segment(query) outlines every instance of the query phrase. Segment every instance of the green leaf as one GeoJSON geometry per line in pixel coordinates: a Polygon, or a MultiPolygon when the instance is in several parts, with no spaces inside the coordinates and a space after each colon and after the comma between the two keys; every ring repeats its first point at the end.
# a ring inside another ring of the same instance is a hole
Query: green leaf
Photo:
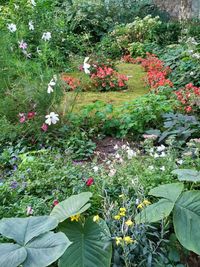
{"type": "Polygon", "coordinates": [[[175,232],[178,239],[181,244],[187,249],[196,253],[200,256],[200,227],[199,229],[200,221],[200,191],[188,191],[183,193],[176,203],[174,208],[173,219],[175,232]]]}
{"type": "Polygon", "coordinates": [[[93,222],[92,218],[88,218],[83,225],[81,222],[74,222],[66,221],[62,223],[59,229],[64,232],[73,243],[66,251],[59,261],[59,267],[86,267],[84,266],[91,267],[110,267],[111,265],[112,250],[112,246],[108,239],[110,239],[110,235],[109,230],[105,222],[102,220],[98,223],[93,222]]]}
{"type": "Polygon", "coordinates": [[[23,264],[24,267],[35,267],[35,266],[39,267],[48,266],[62,256],[65,251],[70,245],[71,243],[64,233],[56,233],[50,232],[43,234],[29,242],[26,246],[26,248],[28,255],[24,263],[23,264]]]}
{"type": "Polygon", "coordinates": [[[18,244],[23,245],[24,245],[33,238],[48,231],[53,229],[58,225],[58,221],[53,217],[49,216],[37,216],[39,217],[18,218],[14,218],[2,219],[0,222],[0,234],[10,239],[11,239],[15,240],[18,244]]]}
{"type": "Polygon", "coordinates": [[[161,185],[157,187],[150,190],[149,195],[152,195],[156,197],[160,197],[168,199],[169,201],[176,202],[176,201],[180,195],[184,188],[184,185],[181,183],[173,183],[169,184],[161,185]]]}
{"type": "Polygon", "coordinates": [[[148,206],[144,209],[138,214],[136,215],[135,220],[135,221],[137,224],[142,223],[147,223],[156,222],[166,217],[170,214],[174,207],[174,203],[166,199],[162,199],[158,201],[158,202],[148,206]]]}
{"type": "Polygon", "coordinates": [[[57,226],[58,222],[56,218],[49,216],[42,216],[38,217],[18,218],[4,219],[0,221],[0,233],[4,236],[8,238],[14,239],[18,243],[15,247],[11,246],[13,244],[4,244],[0,245],[0,249],[6,252],[3,254],[1,250],[0,257],[0,266],[5,266],[2,264],[6,263],[5,267],[12,266],[17,266],[23,263],[23,267],[43,267],[47,266],[57,260],[64,253],[67,248],[71,243],[66,236],[62,233],[54,233],[49,231],[57,226]],[[12,264],[7,264],[11,261],[15,262],[12,264]],[[7,259],[4,258],[7,253],[7,259]],[[16,263],[18,265],[13,265],[16,263]]]}
{"type": "Polygon", "coordinates": [[[178,180],[181,181],[198,182],[200,181],[200,172],[196,170],[190,169],[175,169],[177,170],[173,170],[172,173],[173,174],[178,176],[178,180]]]}
{"type": "Polygon", "coordinates": [[[89,203],[88,202],[92,196],[92,193],[90,192],[84,192],[77,195],[74,195],[61,202],[57,205],[55,206],[50,215],[55,217],[60,221],[58,222],[62,222],[68,218],[74,215],[83,213],[85,211],[92,205],[89,203]]]}
{"type": "Polygon", "coordinates": [[[26,249],[16,244],[10,243],[0,244],[0,266],[3,267],[7,267],[9,266],[16,267],[20,265],[26,259],[27,255],[26,249]]]}

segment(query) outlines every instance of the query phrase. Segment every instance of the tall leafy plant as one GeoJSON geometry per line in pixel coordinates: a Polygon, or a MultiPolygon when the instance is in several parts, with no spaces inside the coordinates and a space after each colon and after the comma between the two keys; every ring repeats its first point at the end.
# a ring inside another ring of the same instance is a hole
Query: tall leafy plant
{"type": "Polygon", "coordinates": [[[173,222],[175,233],[180,243],[187,249],[196,253],[200,255],[200,242],[199,244],[200,236],[199,226],[200,222],[200,191],[196,190],[189,191],[183,192],[184,186],[182,183],[173,183],[159,186],[151,190],[148,195],[161,198],[158,202],[151,205],[145,208],[142,212],[138,214],[135,218],[136,223],[149,223],[156,222],[169,216],[172,211],[173,214],[173,222]]]}

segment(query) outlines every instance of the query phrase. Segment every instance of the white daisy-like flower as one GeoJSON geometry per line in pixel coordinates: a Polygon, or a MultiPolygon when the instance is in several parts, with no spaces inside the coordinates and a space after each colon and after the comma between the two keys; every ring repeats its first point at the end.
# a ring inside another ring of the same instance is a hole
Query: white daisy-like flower
{"type": "Polygon", "coordinates": [[[94,166],[93,169],[94,172],[98,172],[99,169],[98,166],[94,166]]]}
{"type": "Polygon", "coordinates": [[[29,30],[34,31],[34,26],[32,21],[31,20],[28,24],[29,26],[29,30]]]}
{"type": "Polygon", "coordinates": [[[89,59],[89,57],[86,57],[84,60],[83,68],[85,73],[88,74],[90,74],[90,70],[89,69],[91,65],[87,63],[89,59]]]}
{"type": "Polygon", "coordinates": [[[147,168],[150,170],[154,170],[154,166],[151,165],[147,168]]]}
{"type": "Polygon", "coordinates": [[[45,32],[44,34],[43,32],[42,39],[42,40],[47,41],[49,41],[51,38],[51,33],[49,32],[45,32]]]}
{"type": "Polygon", "coordinates": [[[167,148],[163,145],[157,147],[157,152],[161,152],[165,150],[167,148]]]}
{"type": "MultiPolygon", "coordinates": [[[[51,80],[48,85],[47,92],[49,94],[53,92],[54,91],[53,88],[56,84],[56,80],[54,78],[52,79],[51,80]]],[[[56,77],[56,79],[57,79],[57,78],[56,77]]]]}
{"type": "Polygon", "coordinates": [[[127,150],[128,158],[128,159],[132,159],[132,158],[137,156],[136,152],[131,149],[129,149],[127,150]]]}
{"type": "Polygon", "coordinates": [[[16,32],[17,28],[15,24],[11,23],[12,24],[8,24],[8,30],[12,33],[16,32]]]}
{"type": "Polygon", "coordinates": [[[56,124],[59,120],[59,115],[54,112],[50,112],[50,114],[46,115],[45,118],[46,118],[45,123],[49,125],[54,124],[56,124]]]}
{"type": "Polygon", "coordinates": [[[34,7],[36,6],[36,4],[35,0],[30,0],[31,5],[34,7]]]}

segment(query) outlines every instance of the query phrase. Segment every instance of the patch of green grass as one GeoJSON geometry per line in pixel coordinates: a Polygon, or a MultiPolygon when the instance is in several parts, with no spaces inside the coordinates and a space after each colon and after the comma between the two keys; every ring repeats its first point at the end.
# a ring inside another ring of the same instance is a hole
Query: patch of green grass
{"type": "MultiPolygon", "coordinates": [[[[145,84],[143,80],[145,73],[141,67],[142,66],[125,63],[118,63],[117,66],[119,73],[129,76],[128,86],[128,90],[124,91],[116,92],[91,92],[92,88],[92,84],[90,82],[90,78],[85,73],[81,72],[79,72],[69,73],[69,77],[70,76],[81,79],[81,80],[84,85],[89,91],[80,93],[77,98],[76,101],[75,109],[78,110],[87,105],[93,103],[97,101],[101,101],[112,104],[116,106],[120,106],[123,103],[132,100],[137,97],[145,94],[149,91],[145,84]]],[[[73,93],[68,93],[68,95],[70,99],[70,94],[75,94],[73,93]]]]}

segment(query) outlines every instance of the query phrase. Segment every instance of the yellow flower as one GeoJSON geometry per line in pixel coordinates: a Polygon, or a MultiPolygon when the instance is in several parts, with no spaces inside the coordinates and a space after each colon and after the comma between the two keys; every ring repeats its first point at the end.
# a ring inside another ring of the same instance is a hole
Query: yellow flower
{"type": "Polygon", "coordinates": [[[93,221],[96,222],[98,222],[100,219],[99,215],[97,215],[93,217],[93,221]]]}
{"type": "Polygon", "coordinates": [[[119,245],[121,243],[122,239],[121,237],[117,237],[115,238],[116,242],[116,245],[119,245]]]}
{"type": "Polygon", "coordinates": [[[120,196],[119,194],[119,198],[124,198],[124,194],[121,194],[120,196]]]}
{"type": "Polygon", "coordinates": [[[80,218],[80,214],[76,214],[78,215],[74,215],[70,217],[71,221],[75,221],[78,222],[80,218]]]}
{"type": "Polygon", "coordinates": [[[151,202],[146,199],[143,201],[143,204],[147,206],[151,204],[151,202]]]}
{"type": "Polygon", "coordinates": [[[130,219],[128,220],[124,223],[128,226],[132,226],[133,224],[133,223],[130,219]]]}
{"type": "Polygon", "coordinates": [[[134,242],[134,240],[129,236],[125,236],[123,239],[126,244],[130,244],[134,242]]]}
{"type": "Polygon", "coordinates": [[[115,215],[114,218],[116,220],[120,220],[121,216],[120,218],[120,215],[115,215]]]}
{"type": "Polygon", "coordinates": [[[119,215],[123,217],[124,215],[125,217],[125,212],[120,212],[119,215]]]}
{"type": "Polygon", "coordinates": [[[126,208],[120,208],[120,212],[124,212],[125,213],[126,212],[126,208]]]}
{"type": "Polygon", "coordinates": [[[139,209],[143,209],[144,205],[145,204],[141,203],[136,207],[139,209]]]}

